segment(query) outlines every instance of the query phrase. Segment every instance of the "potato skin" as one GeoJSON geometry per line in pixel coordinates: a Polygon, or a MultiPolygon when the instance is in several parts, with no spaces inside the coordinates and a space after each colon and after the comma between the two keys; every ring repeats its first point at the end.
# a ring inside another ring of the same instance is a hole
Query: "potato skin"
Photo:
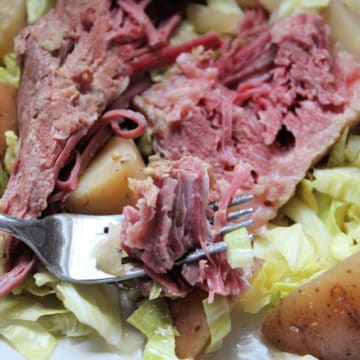
{"type": "Polygon", "coordinates": [[[360,359],[360,253],[356,253],[318,277],[305,284],[285,298],[281,300],[279,304],[269,315],[263,324],[262,331],[266,338],[281,350],[301,354],[311,354],[321,359],[333,360],[352,359],[360,359]]]}
{"type": "Polygon", "coordinates": [[[197,357],[205,347],[210,339],[210,334],[205,313],[202,302],[207,296],[206,292],[197,288],[184,298],[175,300],[170,303],[170,311],[173,323],[179,334],[176,338],[176,355],[181,359],[192,359],[197,357]]]}

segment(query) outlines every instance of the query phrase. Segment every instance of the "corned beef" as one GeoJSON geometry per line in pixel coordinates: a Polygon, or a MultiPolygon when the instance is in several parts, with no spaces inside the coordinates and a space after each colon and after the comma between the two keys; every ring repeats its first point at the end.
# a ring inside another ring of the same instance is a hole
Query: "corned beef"
{"type": "MultiPolygon", "coordinates": [[[[296,184],[303,178],[309,167],[323,155],[341,134],[342,129],[357,120],[359,111],[360,67],[345,53],[330,54],[327,26],[319,16],[312,14],[298,14],[272,25],[262,23],[261,11],[249,11],[240,26],[239,37],[231,42],[218,59],[212,51],[180,55],[177,60],[179,70],[134,99],[137,109],[144,113],[152,128],[155,150],[171,160],[177,160],[185,156],[197,156],[213,166],[215,183],[209,199],[222,199],[221,208],[225,213],[227,203],[235,193],[252,193],[256,196],[252,205],[255,210],[253,231],[260,231],[262,226],[276,215],[277,209],[286,202],[294,192],[296,184]]],[[[223,215],[218,224],[225,220],[223,215]]]]}
{"type": "MultiPolygon", "coordinates": [[[[121,94],[127,99],[126,90],[133,80],[139,83],[147,70],[173,61],[178,54],[200,44],[212,48],[219,47],[221,43],[217,34],[209,34],[175,48],[165,48],[170,36],[180,20],[180,15],[172,14],[162,18],[158,14],[152,20],[146,12],[151,1],[121,0],[117,1],[103,0],[59,0],[56,7],[34,25],[24,29],[16,40],[16,52],[22,68],[21,82],[18,94],[18,116],[20,135],[18,154],[2,202],[3,212],[17,217],[30,219],[39,217],[48,205],[48,201],[59,201],[75,187],[80,172],[93,154],[111,135],[111,126],[119,133],[123,133],[118,124],[125,116],[144,129],[143,115],[121,109],[102,117],[104,110],[117,99],[117,104],[127,104],[127,100],[118,100],[121,94]],[[65,179],[59,179],[59,174],[65,165],[68,175],[65,179]]],[[[11,273],[17,276],[5,276],[0,279],[0,297],[6,295],[30,270],[20,262],[22,272],[15,268],[11,273]]],[[[9,259],[14,244],[9,238],[4,249],[5,256],[9,259]]],[[[13,261],[7,261],[8,271],[14,266],[13,261]]],[[[130,135],[140,135],[138,130],[130,135]]],[[[140,91],[143,87],[134,87],[140,91]]]]}
{"type": "Polygon", "coordinates": [[[144,180],[131,180],[130,185],[137,200],[137,209],[130,206],[125,207],[123,212],[124,218],[121,228],[121,245],[130,257],[141,260],[148,275],[162,286],[165,295],[171,297],[184,296],[191,286],[200,286],[209,292],[211,299],[214,293],[225,295],[237,295],[243,289],[247,287],[247,280],[240,270],[230,268],[225,254],[218,254],[196,263],[174,267],[174,263],[189,251],[201,247],[207,252],[207,245],[216,240],[216,233],[207,218],[210,211],[207,200],[211,182],[209,165],[196,157],[183,157],[178,161],[159,160],[151,163],[147,171],[150,176],[144,180]]]}

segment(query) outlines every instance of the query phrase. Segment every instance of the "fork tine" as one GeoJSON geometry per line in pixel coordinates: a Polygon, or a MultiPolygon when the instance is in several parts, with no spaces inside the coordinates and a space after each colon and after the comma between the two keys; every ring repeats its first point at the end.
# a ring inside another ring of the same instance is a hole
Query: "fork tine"
{"type": "MultiPolygon", "coordinates": [[[[245,203],[254,199],[254,196],[251,194],[244,194],[246,195],[242,195],[234,197],[230,203],[228,204],[228,208],[245,203]]],[[[216,201],[211,201],[207,204],[215,211],[218,210],[220,201],[218,200],[214,200],[216,201]]]]}
{"type": "Polygon", "coordinates": [[[254,209],[252,208],[245,208],[247,209],[243,209],[236,211],[228,213],[227,220],[230,221],[234,220],[242,216],[244,216],[253,213],[254,209]]]}
{"type": "Polygon", "coordinates": [[[232,223],[221,228],[220,233],[220,235],[224,235],[230,232],[244,227],[251,226],[254,222],[253,218],[249,220],[244,221],[237,223],[232,223]]]}

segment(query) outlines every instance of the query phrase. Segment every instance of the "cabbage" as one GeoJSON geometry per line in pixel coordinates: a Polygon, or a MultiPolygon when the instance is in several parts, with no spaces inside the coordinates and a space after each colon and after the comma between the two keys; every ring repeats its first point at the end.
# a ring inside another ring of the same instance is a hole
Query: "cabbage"
{"type": "Polygon", "coordinates": [[[3,62],[5,66],[0,66],[0,82],[7,83],[8,83],[14,86],[14,87],[18,87],[20,78],[20,69],[17,65],[16,61],[16,57],[14,53],[7,53],[3,58],[3,62]]]}
{"type": "Polygon", "coordinates": [[[213,9],[226,14],[242,14],[242,11],[236,0],[207,0],[207,4],[210,9],[213,9]]]}
{"type": "Polygon", "coordinates": [[[203,307],[205,312],[210,333],[210,342],[205,351],[207,353],[212,352],[220,348],[222,344],[224,338],[230,333],[231,329],[231,322],[230,309],[226,297],[216,295],[212,303],[208,303],[207,299],[203,300],[203,307]]]}
{"type": "Polygon", "coordinates": [[[56,345],[56,338],[52,335],[38,323],[31,321],[16,320],[8,321],[2,319],[0,322],[0,333],[13,347],[17,351],[26,359],[35,360],[45,360],[50,357],[56,345]]]}
{"type": "Polygon", "coordinates": [[[274,21],[284,18],[296,13],[303,12],[317,12],[325,8],[329,5],[330,0],[281,0],[278,5],[272,12],[271,16],[271,20],[274,21]]]}
{"type": "Polygon", "coordinates": [[[345,131],[330,153],[328,163],[334,166],[329,168],[315,168],[310,177],[302,180],[297,189],[296,195],[281,209],[280,214],[292,222],[287,226],[269,225],[263,236],[257,238],[254,243],[254,256],[264,260],[263,265],[253,278],[251,287],[240,300],[245,312],[256,313],[268,305],[276,305],[280,299],[301,285],[352,254],[360,250],[360,185],[358,181],[360,174],[360,169],[354,165],[358,160],[360,148],[360,137],[345,131]]]}
{"type": "Polygon", "coordinates": [[[80,323],[85,324],[97,331],[97,333],[116,349],[120,351],[124,349],[123,336],[123,331],[121,321],[120,305],[117,297],[112,294],[110,286],[104,285],[75,285],[61,281],[55,287],[57,295],[64,305],[65,308],[71,311],[76,317],[80,323]]]}
{"type": "Polygon", "coordinates": [[[177,359],[175,352],[175,336],[177,333],[173,325],[165,298],[160,298],[155,300],[147,300],[141,303],[139,307],[127,320],[129,323],[140,331],[146,336],[148,340],[144,350],[143,359],[146,360],[172,360],[177,359]]]}
{"type": "Polygon", "coordinates": [[[5,132],[5,139],[7,147],[5,155],[4,162],[6,169],[10,174],[12,167],[12,166],[15,160],[16,154],[16,147],[18,140],[18,138],[14,131],[10,130],[6,131],[5,132]]]}
{"type": "Polygon", "coordinates": [[[0,165],[0,197],[2,196],[5,190],[8,180],[9,176],[7,171],[4,169],[2,165],[0,165]]]}
{"type": "Polygon", "coordinates": [[[26,0],[27,20],[28,24],[33,24],[42,16],[47,13],[50,9],[54,7],[56,3],[56,0],[26,0]]]}
{"type": "Polygon", "coordinates": [[[242,228],[231,232],[225,235],[224,240],[227,244],[227,258],[229,263],[232,268],[238,268],[249,267],[253,265],[254,259],[254,255],[250,240],[249,239],[249,235],[246,229],[242,228]]]}
{"type": "Polygon", "coordinates": [[[60,280],[45,271],[41,270],[30,277],[11,294],[0,302],[0,334],[7,339],[12,346],[27,359],[45,359],[49,358],[56,345],[58,336],[77,337],[97,333],[117,352],[131,352],[140,346],[139,337],[129,330],[125,334],[120,311],[120,304],[117,289],[106,285],[90,285],[92,286],[70,284],[60,280]]]}

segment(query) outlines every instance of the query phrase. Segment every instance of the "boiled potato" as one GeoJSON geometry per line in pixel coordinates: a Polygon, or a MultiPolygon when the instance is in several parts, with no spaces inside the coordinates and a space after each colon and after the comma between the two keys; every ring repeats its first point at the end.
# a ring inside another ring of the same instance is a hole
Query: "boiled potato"
{"type": "Polygon", "coordinates": [[[285,298],[281,300],[278,306],[269,315],[263,324],[262,331],[269,340],[281,350],[301,354],[311,354],[322,359],[332,360],[351,359],[360,359],[360,252],[348,258],[320,276],[305,284],[285,298]]]}
{"type": "Polygon", "coordinates": [[[190,4],[187,8],[186,12],[187,18],[191,23],[194,27],[196,31],[201,33],[205,33],[212,30],[220,33],[221,34],[236,34],[237,27],[242,17],[242,13],[227,13],[198,4],[190,4]]]}
{"type": "Polygon", "coordinates": [[[9,52],[13,51],[13,40],[15,36],[26,23],[26,13],[25,0],[0,0],[0,64],[4,55],[9,52]]]}
{"type": "Polygon", "coordinates": [[[5,138],[4,135],[5,131],[10,130],[16,131],[17,126],[16,125],[16,89],[12,85],[0,82],[0,158],[2,162],[5,154],[6,148],[5,138]]]}
{"type": "Polygon", "coordinates": [[[80,177],[77,189],[71,193],[66,201],[65,205],[70,212],[90,214],[114,214],[121,213],[124,206],[129,204],[134,205],[134,200],[132,192],[128,186],[128,178],[143,178],[144,163],[136,146],[132,140],[114,137],[99,153],[80,177]]]}
{"type": "Polygon", "coordinates": [[[330,4],[324,13],[324,17],[331,28],[331,40],[334,44],[339,43],[343,49],[347,51],[353,55],[356,61],[360,62],[360,13],[351,8],[351,0],[331,0],[330,4]]]}
{"type": "Polygon", "coordinates": [[[194,291],[184,298],[175,300],[170,303],[170,311],[173,321],[173,323],[179,334],[176,338],[176,354],[180,359],[195,358],[200,354],[207,344],[210,339],[210,334],[205,313],[202,302],[206,298],[207,294],[203,291],[199,289],[195,289],[194,291]]]}

